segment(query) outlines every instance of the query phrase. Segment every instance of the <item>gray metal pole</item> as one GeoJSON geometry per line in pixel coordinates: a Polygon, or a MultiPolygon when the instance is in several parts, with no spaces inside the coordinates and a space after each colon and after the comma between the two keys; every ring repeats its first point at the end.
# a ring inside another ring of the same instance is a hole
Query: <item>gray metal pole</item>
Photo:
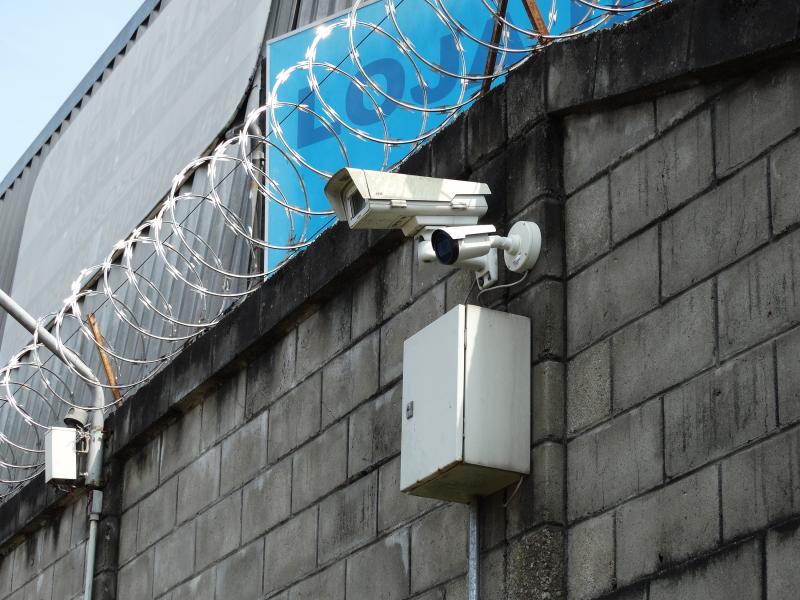
{"type": "MultiPolygon", "coordinates": [[[[91,412],[91,424],[89,430],[89,440],[87,460],[86,487],[99,488],[102,484],[103,442],[103,408],[105,404],[104,391],[93,371],[73,352],[65,348],[63,353],[55,336],[39,325],[35,319],[9,296],[4,290],[0,289],[0,307],[4,308],[13,318],[31,333],[36,335],[38,340],[56,356],[70,365],[82,376],[91,382],[94,399],[94,408],[91,412]]],[[[98,524],[102,507],[102,492],[95,489],[90,492],[89,536],[86,549],[84,595],[84,600],[91,600],[92,596],[94,566],[98,524]]]]}
{"type": "Polygon", "coordinates": [[[479,536],[479,498],[472,499],[469,505],[468,546],[468,572],[467,576],[468,590],[468,600],[479,600],[480,577],[479,568],[479,553],[480,549],[479,536]]]}

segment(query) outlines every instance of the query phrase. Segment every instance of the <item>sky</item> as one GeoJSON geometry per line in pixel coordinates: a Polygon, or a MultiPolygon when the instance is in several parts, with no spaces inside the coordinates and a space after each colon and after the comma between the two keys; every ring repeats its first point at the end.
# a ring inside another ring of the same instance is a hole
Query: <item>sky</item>
{"type": "Polygon", "coordinates": [[[0,0],[0,181],[4,177],[33,141],[124,26],[142,4],[142,0],[0,0]]]}

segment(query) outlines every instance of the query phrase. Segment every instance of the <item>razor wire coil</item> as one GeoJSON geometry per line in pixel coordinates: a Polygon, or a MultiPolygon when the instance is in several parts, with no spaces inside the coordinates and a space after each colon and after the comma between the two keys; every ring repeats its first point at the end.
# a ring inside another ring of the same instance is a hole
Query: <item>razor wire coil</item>
{"type": "MultiPolygon", "coordinates": [[[[621,0],[569,0],[586,12],[575,24],[559,34],[544,33],[515,21],[501,11],[499,0],[480,0],[471,10],[482,10],[502,33],[497,40],[487,39],[463,23],[453,0],[383,0],[385,16],[377,22],[365,21],[358,14],[365,0],[357,0],[345,18],[317,28],[304,56],[276,77],[265,103],[249,111],[238,134],[221,142],[210,154],[192,161],[173,178],[170,190],[155,215],[116,244],[100,264],[81,270],[60,310],[37,319],[41,328],[51,326],[61,357],[46,350],[36,335],[0,369],[0,502],[43,469],[43,434],[55,425],[69,408],[98,409],[80,400],[89,398],[88,387],[95,384],[62,358],[72,351],[90,365],[105,389],[117,388],[124,399],[148,381],[195,337],[219,322],[231,307],[313,241],[318,232],[330,222],[333,212],[313,201],[310,180],[325,180],[333,173],[323,165],[316,165],[288,136],[283,126],[291,114],[302,114],[316,122],[333,141],[339,166],[350,166],[352,144],[366,144],[380,157],[379,168],[389,170],[447,126],[460,112],[484,93],[485,86],[521,66],[542,44],[577,36],[604,26],[611,19],[651,8],[667,0],[638,0],[624,4],[621,0]],[[395,94],[370,73],[361,52],[367,38],[384,40],[409,66],[420,97],[395,94]],[[428,59],[401,23],[399,8],[411,6],[429,12],[457,53],[456,68],[428,59]],[[333,77],[345,79],[374,114],[377,126],[370,128],[349,122],[325,92],[324,83],[333,77]],[[284,240],[260,232],[255,219],[269,209],[285,213],[288,232],[284,240]],[[466,48],[495,54],[499,61],[490,73],[469,71],[466,48]],[[397,109],[417,116],[419,127],[413,132],[394,132],[388,115],[397,109]],[[432,78],[454,82],[455,97],[437,104],[429,93],[432,78]],[[267,156],[284,162],[295,183],[291,191],[266,168],[267,156]],[[283,88],[294,77],[303,77],[309,93],[295,102],[282,96],[283,88]],[[337,33],[345,35],[346,52],[337,63],[322,56],[337,33]],[[117,379],[114,385],[101,379],[100,351],[107,354],[117,379]],[[98,342],[87,315],[94,314],[106,334],[104,343],[98,342]],[[282,258],[271,267],[263,256],[270,252],[282,252],[282,258]],[[508,42],[513,33],[526,43],[515,48],[508,42]]],[[[551,29],[558,17],[557,0],[551,0],[546,19],[551,29]]],[[[110,400],[101,410],[112,410],[118,403],[110,400]]]]}

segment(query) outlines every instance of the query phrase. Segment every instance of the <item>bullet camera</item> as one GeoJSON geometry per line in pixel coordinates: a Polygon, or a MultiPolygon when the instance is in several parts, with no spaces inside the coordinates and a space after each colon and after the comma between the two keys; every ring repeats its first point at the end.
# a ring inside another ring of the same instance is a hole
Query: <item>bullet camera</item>
{"type": "Polygon", "coordinates": [[[489,188],[485,183],[433,178],[351,168],[343,168],[333,175],[325,187],[325,193],[339,220],[347,221],[351,229],[401,229],[406,236],[414,236],[425,228],[465,226],[476,225],[488,208],[485,196],[491,193],[489,188]]]}

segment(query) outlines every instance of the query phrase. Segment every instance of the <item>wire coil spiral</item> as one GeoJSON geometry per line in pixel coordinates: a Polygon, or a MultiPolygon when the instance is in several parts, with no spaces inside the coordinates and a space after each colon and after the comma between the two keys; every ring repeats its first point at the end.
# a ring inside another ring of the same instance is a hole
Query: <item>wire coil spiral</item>
{"type": "MultiPolygon", "coordinates": [[[[657,5],[666,0],[570,0],[581,16],[558,34],[545,34],[505,10],[503,0],[483,0],[470,6],[502,32],[497,41],[465,24],[463,5],[455,0],[384,0],[382,19],[374,23],[359,16],[364,0],[358,0],[344,19],[317,28],[304,56],[277,76],[264,105],[256,107],[247,116],[237,134],[221,142],[210,155],[195,159],[173,178],[170,191],[155,215],[113,247],[101,264],[81,270],[60,310],[39,318],[39,325],[51,328],[63,355],[69,350],[82,357],[102,382],[100,356],[105,351],[117,380],[100,384],[129,397],[198,334],[218,323],[230,308],[310,243],[331,220],[332,212],[319,202],[319,189],[336,168],[357,163],[367,154],[373,158],[369,168],[391,169],[444,128],[492,83],[520,66],[542,44],[579,35],[657,5]],[[372,43],[387,46],[412,75],[416,93],[398,92],[365,64],[372,43]],[[311,119],[335,149],[323,164],[316,164],[285,128],[286,119],[293,115],[311,119]],[[455,60],[436,62],[419,49],[425,45],[406,31],[409,16],[431,19],[455,60]],[[345,117],[340,100],[326,92],[326,81],[333,78],[346,83],[359,96],[360,106],[372,116],[367,126],[345,117]],[[471,67],[467,56],[493,53],[498,59],[490,74],[471,67]],[[267,236],[258,224],[270,210],[282,215],[284,228],[267,236]],[[289,101],[286,90],[299,80],[308,91],[305,97],[289,101]],[[447,82],[452,93],[437,99],[432,82],[447,82]],[[94,315],[107,336],[103,342],[89,325],[88,315],[94,315]],[[405,126],[396,128],[398,110],[405,115],[405,126]],[[282,165],[280,179],[272,170],[282,165]]],[[[35,336],[0,371],[0,502],[43,469],[44,432],[59,422],[70,406],[91,411],[89,387],[94,383],[45,348],[35,336]]],[[[557,0],[551,0],[546,19],[551,30],[559,18],[557,0]]],[[[113,409],[117,402],[111,399],[103,410],[113,409]]]]}

